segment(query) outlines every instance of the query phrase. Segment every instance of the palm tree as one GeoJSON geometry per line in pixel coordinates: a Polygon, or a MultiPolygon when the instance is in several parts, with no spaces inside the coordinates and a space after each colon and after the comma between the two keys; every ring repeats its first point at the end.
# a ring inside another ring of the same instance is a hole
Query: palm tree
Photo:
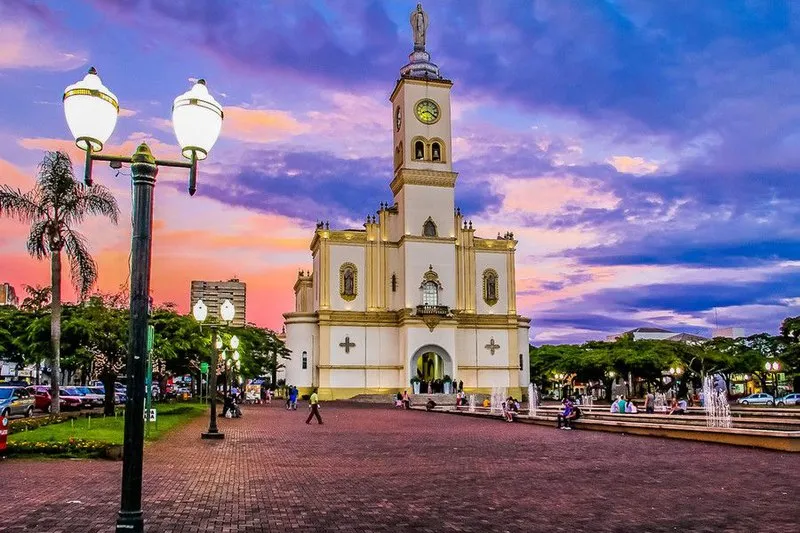
{"type": "Polygon", "coordinates": [[[97,215],[108,216],[116,225],[120,211],[113,196],[108,189],[100,185],[86,186],[75,181],[70,158],[65,152],[47,152],[39,167],[36,186],[25,194],[6,185],[0,185],[0,216],[5,214],[32,225],[26,246],[29,254],[39,260],[49,257],[51,264],[51,285],[52,413],[59,413],[60,351],[61,327],[61,252],[65,250],[70,266],[71,280],[83,300],[97,280],[97,265],[89,253],[86,238],[75,230],[75,226],[82,222],[87,215],[97,215]]]}

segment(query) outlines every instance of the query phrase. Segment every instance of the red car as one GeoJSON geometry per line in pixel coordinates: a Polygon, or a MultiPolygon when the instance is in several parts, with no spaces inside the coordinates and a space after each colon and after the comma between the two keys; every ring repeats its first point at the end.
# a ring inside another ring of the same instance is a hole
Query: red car
{"type": "MultiPolygon", "coordinates": [[[[50,412],[52,398],[50,392],[50,387],[46,385],[35,385],[27,388],[30,393],[34,395],[35,403],[35,408],[44,412],[50,412]]],[[[76,409],[80,409],[82,402],[81,398],[67,395],[61,394],[59,400],[61,410],[76,409]]]]}

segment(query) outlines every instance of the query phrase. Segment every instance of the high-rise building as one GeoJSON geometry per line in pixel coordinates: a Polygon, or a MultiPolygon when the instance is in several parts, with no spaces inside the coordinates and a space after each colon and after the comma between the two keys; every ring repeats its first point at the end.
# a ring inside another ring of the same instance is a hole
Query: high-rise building
{"type": "Polygon", "coordinates": [[[227,281],[191,281],[191,291],[190,310],[200,298],[208,308],[208,321],[219,321],[219,307],[227,298],[235,306],[235,314],[231,325],[242,328],[246,323],[246,284],[234,278],[227,281]]]}
{"type": "Polygon", "coordinates": [[[0,305],[9,305],[14,306],[18,305],[18,299],[14,287],[10,284],[6,282],[0,284],[0,305]]]}

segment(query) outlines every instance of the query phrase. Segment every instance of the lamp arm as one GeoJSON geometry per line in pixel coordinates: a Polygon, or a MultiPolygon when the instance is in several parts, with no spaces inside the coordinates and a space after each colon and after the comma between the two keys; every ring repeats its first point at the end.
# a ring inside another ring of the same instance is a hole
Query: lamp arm
{"type": "MultiPolygon", "coordinates": [[[[93,182],[92,177],[92,167],[94,161],[100,161],[121,163],[128,164],[132,164],[132,157],[128,156],[107,155],[93,152],[90,143],[86,152],[84,175],[84,181],[87,186],[91,186],[93,182]]],[[[155,165],[161,167],[186,168],[190,170],[189,177],[189,194],[193,196],[196,191],[196,186],[198,170],[198,161],[196,152],[192,151],[192,156],[190,161],[168,160],[155,159],[155,165]]]]}

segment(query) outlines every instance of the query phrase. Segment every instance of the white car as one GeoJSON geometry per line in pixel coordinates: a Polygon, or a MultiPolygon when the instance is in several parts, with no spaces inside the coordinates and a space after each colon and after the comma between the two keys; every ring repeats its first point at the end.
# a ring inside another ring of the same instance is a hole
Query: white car
{"type": "Polygon", "coordinates": [[[772,395],[765,393],[755,393],[742,398],[738,399],[737,403],[744,405],[765,405],[772,406],[774,403],[774,399],[772,395]]]}

